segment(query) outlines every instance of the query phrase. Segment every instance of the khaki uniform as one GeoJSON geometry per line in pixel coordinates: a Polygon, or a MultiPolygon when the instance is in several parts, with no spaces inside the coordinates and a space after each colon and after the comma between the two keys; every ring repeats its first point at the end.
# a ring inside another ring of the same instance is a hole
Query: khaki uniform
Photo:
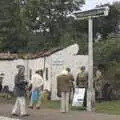
{"type": "Polygon", "coordinates": [[[79,72],[81,73],[78,73],[76,81],[76,84],[78,88],[85,88],[85,95],[84,99],[83,106],[86,107],[87,99],[87,94],[88,80],[88,76],[87,72],[83,71],[79,72]]]}
{"type": "Polygon", "coordinates": [[[87,88],[88,84],[88,76],[86,72],[81,72],[79,73],[78,73],[76,81],[76,84],[78,88],[87,88]]]}
{"type": "Polygon", "coordinates": [[[99,99],[102,98],[102,93],[103,85],[102,74],[98,69],[96,72],[95,86],[95,90],[97,94],[97,96],[95,96],[99,99]]]}

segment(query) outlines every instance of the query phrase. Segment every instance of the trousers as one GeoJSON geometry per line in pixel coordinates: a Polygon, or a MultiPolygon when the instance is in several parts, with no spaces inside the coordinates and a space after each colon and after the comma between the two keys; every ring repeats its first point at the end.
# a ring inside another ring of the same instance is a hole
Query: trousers
{"type": "Polygon", "coordinates": [[[25,101],[25,97],[17,97],[15,104],[12,111],[12,114],[19,114],[20,112],[20,115],[25,115],[26,113],[25,106],[26,108],[25,103],[26,105],[25,101]]]}
{"type": "Polygon", "coordinates": [[[61,112],[69,112],[69,92],[62,92],[61,95],[61,112]]]}
{"type": "Polygon", "coordinates": [[[39,108],[41,104],[43,92],[41,91],[40,90],[36,101],[36,102],[33,101],[32,96],[32,94],[30,100],[29,107],[33,107],[33,105],[37,108],[39,108]]]}

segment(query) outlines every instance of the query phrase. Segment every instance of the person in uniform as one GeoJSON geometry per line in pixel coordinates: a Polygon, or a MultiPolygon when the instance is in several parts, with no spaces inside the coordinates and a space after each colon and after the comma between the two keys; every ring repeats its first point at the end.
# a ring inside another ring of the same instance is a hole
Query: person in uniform
{"type": "Polygon", "coordinates": [[[85,66],[83,66],[79,69],[81,70],[77,75],[76,82],[76,86],[79,88],[85,88],[85,95],[83,105],[85,108],[86,106],[87,97],[86,99],[87,95],[88,81],[88,72],[87,74],[85,66]]]}
{"type": "Polygon", "coordinates": [[[95,75],[95,87],[96,99],[100,101],[102,99],[103,95],[102,96],[103,84],[103,79],[102,72],[97,68],[95,75]]]}

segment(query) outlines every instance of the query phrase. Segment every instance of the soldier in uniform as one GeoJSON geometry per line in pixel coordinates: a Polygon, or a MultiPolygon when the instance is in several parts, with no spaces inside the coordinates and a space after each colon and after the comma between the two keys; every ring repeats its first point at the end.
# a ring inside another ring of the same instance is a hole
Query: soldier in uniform
{"type": "Polygon", "coordinates": [[[98,99],[100,101],[102,99],[103,95],[102,96],[103,83],[103,79],[102,72],[97,68],[95,75],[95,85],[96,99],[98,99]]]}
{"type": "Polygon", "coordinates": [[[88,75],[86,71],[84,70],[86,69],[85,66],[83,66],[79,69],[82,70],[77,74],[76,83],[77,87],[80,88],[85,88],[85,95],[84,99],[83,106],[86,107],[86,99],[87,95],[86,97],[87,93],[88,81],[88,75]]]}

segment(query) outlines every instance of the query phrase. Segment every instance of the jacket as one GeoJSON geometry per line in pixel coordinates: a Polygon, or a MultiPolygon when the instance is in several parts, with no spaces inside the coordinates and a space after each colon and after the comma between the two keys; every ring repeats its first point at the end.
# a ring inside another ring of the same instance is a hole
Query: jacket
{"type": "Polygon", "coordinates": [[[72,74],[73,73],[68,73],[69,79],[69,84],[70,88],[73,88],[74,87],[73,82],[74,82],[74,78],[72,74]]]}
{"type": "Polygon", "coordinates": [[[70,92],[69,78],[69,75],[66,75],[62,74],[58,76],[57,79],[57,89],[58,93],[56,93],[60,95],[61,93],[62,92],[70,92]]]}
{"type": "Polygon", "coordinates": [[[81,72],[79,73],[78,74],[76,80],[76,84],[78,88],[87,88],[88,84],[88,76],[87,72],[81,72]]]}
{"type": "Polygon", "coordinates": [[[24,79],[24,75],[17,74],[15,77],[15,83],[14,92],[17,97],[21,97],[26,95],[26,87],[27,83],[24,79]]]}

